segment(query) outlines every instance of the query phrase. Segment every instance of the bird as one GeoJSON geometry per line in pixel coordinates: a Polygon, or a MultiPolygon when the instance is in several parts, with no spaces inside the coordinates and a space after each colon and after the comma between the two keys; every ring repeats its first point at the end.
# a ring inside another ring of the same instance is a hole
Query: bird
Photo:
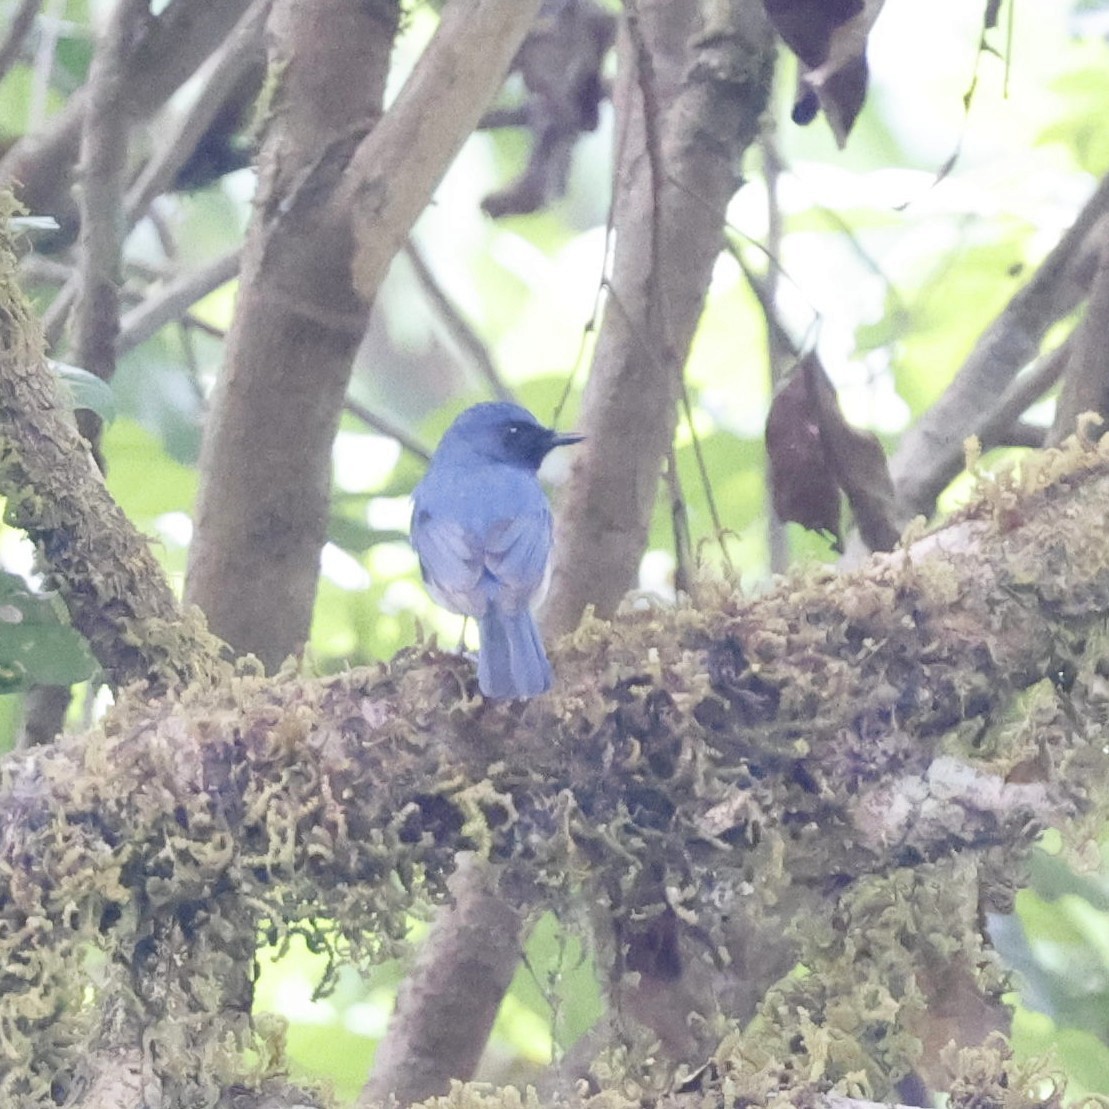
{"type": "Polygon", "coordinates": [[[553,534],[550,506],[536,476],[541,462],[552,449],[581,442],[581,434],[561,434],[542,425],[526,408],[508,402],[485,402],[466,409],[449,426],[434,453],[425,476],[414,489],[410,535],[428,591],[437,603],[453,612],[477,619],[479,630],[478,685],[487,699],[527,699],[548,691],[552,683],[552,673],[532,611],[546,591],[553,534]]]}

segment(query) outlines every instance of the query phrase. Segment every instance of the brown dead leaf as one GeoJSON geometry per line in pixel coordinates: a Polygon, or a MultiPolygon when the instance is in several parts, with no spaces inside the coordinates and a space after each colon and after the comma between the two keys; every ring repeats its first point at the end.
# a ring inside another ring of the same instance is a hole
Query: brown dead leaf
{"type": "Polygon", "coordinates": [[[775,512],[784,521],[791,521],[828,536],[837,550],[842,550],[840,488],[829,463],[819,424],[818,406],[803,365],[811,355],[793,371],[774,396],[767,418],[765,436],[769,463],[772,500],[775,512]]]}
{"type": "Polygon", "coordinates": [[[814,352],[805,355],[775,397],[767,421],[766,437],[774,507],[779,516],[834,537],[836,550],[843,549],[840,529],[841,493],[845,494],[861,536],[871,550],[891,550],[900,536],[896,521],[894,488],[883,449],[875,434],[858,430],[844,420],[835,389],[814,352]]]}
{"type": "Polygon", "coordinates": [[[843,146],[865,100],[868,78],[866,55],[867,36],[885,0],[763,0],[767,15],[778,33],[798,58],[801,66],[797,96],[792,114],[795,122],[806,123],[815,116],[817,103],[823,109],[839,145],[843,146]]]}

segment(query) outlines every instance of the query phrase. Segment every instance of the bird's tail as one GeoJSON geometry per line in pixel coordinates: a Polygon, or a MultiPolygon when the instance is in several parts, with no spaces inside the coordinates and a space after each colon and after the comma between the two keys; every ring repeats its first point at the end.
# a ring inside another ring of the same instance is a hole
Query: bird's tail
{"type": "Polygon", "coordinates": [[[486,697],[496,699],[528,698],[547,691],[551,687],[552,673],[534,619],[527,609],[513,614],[505,613],[491,604],[480,621],[480,648],[478,662],[479,687],[486,697]]]}

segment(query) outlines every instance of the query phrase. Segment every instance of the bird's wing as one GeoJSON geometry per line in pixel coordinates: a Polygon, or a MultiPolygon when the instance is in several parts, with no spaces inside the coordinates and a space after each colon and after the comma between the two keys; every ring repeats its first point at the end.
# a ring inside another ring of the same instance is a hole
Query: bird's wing
{"type": "Polygon", "coordinates": [[[411,539],[419,559],[422,575],[430,593],[436,601],[454,612],[477,617],[483,614],[487,603],[485,593],[480,584],[485,571],[482,543],[457,521],[429,511],[417,504],[412,518],[411,539]]]}
{"type": "Polygon", "coordinates": [[[510,613],[528,607],[544,582],[552,541],[552,520],[550,511],[544,499],[525,512],[496,522],[486,535],[484,564],[496,587],[496,597],[501,608],[510,613]]]}

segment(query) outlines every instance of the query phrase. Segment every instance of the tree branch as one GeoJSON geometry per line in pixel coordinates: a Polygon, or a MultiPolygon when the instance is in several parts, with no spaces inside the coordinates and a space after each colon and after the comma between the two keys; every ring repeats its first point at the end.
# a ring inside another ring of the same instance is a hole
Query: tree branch
{"type": "MultiPolygon", "coordinates": [[[[450,164],[496,94],[539,9],[537,0],[453,0],[445,6],[438,30],[386,117],[364,142],[350,164],[345,197],[354,212],[357,249],[354,278],[364,299],[372,299],[392,260],[450,164]]],[[[428,1019],[395,1018],[379,1048],[384,1068],[371,1079],[370,1090],[383,1090],[396,1081],[410,1098],[442,1091],[451,1078],[465,1077],[479,1055],[516,962],[519,926],[514,909],[486,890],[479,875],[462,891],[463,910],[447,912],[425,947],[424,958],[405,987],[409,997],[421,997],[428,1019]],[[471,971],[475,954],[464,941],[472,935],[467,919],[487,920],[486,945],[499,958],[476,985],[471,971]],[[475,1018],[459,1025],[450,1041],[450,1051],[442,1051],[441,1023],[434,1018],[435,1011],[454,1012],[468,1003],[475,1018]],[[419,1075],[402,1076],[400,1062],[408,1058],[431,1061],[419,1075]]],[[[498,376],[486,366],[486,376],[499,395],[504,390],[498,376]]]]}
{"type": "Polygon", "coordinates": [[[241,249],[235,248],[194,271],[180,275],[127,312],[121,320],[117,354],[121,355],[140,345],[168,324],[185,316],[195,303],[236,277],[239,270],[241,249]]]}
{"type": "Polygon", "coordinates": [[[259,200],[244,255],[242,289],[202,454],[202,482],[186,593],[204,609],[216,630],[241,651],[252,650],[271,668],[302,646],[307,636],[329,505],[330,454],[354,354],[376,286],[446,168],[500,82],[538,0],[457,0],[448,6],[438,32],[387,115],[369,129],[380,106],[396,8],[333,0],[329,17],[298,4],[276,3],[271,23],[282,80],[262,155],[259,200]],[[363,74],[364,89],[349,80],[350,73],[363,74]]]}
{"type": "Polygon", "coordinates": [[[1109,176],[1103,179],[1074,222],[1029,281],[984,332],[943,396],[906,432],[889,463],[904,520],[932,513],[936,498],[949,480],[947,466],[953,452],[961,452],[963,441],[973,432],[982,412],[991,411],[1011,380],[1037,355],[1043,337],[1049,327],[1075,308],[1085,296],[1098,258],[1086,246],[1092,230],[1109,212],[1109,176]]]}
{"type": "Polygon", "coordinates": [[[251,70],[265,66],[264,27],[274,0],[254,0],[223,45],[210,60],[208,76],[201,93],[164,139],[158,151],[148,162],[128,190],[125,205],[128,227],[135,225],[155,198],[170,189],[178,174],[188,161],[229,97],[235,92],[240,82],[251,70]]]}
{"type": "MultiPolygon", "coordinates": [[[[136,43],[144,38],[150,18],[149,0],[119,0],[94,55],[86,87],[87,107],[82,131],[79,199],[80,229],[75,277],[78,289],[73,326],[73,358],[84,369],[109,382],[114,375],[116,366],[116,341],[119,329],[119,292],[123,236],[122,199],[127,170],[131,121],[127,107],[126,72],[136,43]]],[[[100,461],[98,446],[100,419],[86,412],[78,423],[100,461]]]]}
{"type": "Polygon", "coordinates": [[[620,124],[613,221],[616,241],[606,309],[583,402],[584,449],[577,454],[559,520],[547,624],[558,632],[573,629],[589,604],[604,616],[611,613],[634,582],[658,488],[660,470],[676,424],[681,375],[715,261],[723,243],[724,211],[738,184],[737,167],[741,154],[756,137],[773,70],[773,48],[761,4],[748,0],[733,0],[715,7],[715,22],[703,21],[696,5],[675,5],[665,0],[642,0],[626,9],[628,21],[618,43],[620,75],[614,99],[620,124]]]}
{"type": "Polygon", "coordinates": [[[12,15],[2,42],[0,42],[0,82],[19,57],[23,44],[35,21],[43,0],[20,0],[19,6],[12,15]]]}
{"type": "Polygon", "coordinates": [[[354,150],[380,114],[398,12],[397,4],[368,5],[357,0],[326,0],[307,6],[295,0],[276,0],[268,25],[271,71],[280,76],[260,154],[258,193],[242,256],[238,301],[204,437],[195,533],[190,549],[186,596],[204,610],[214,630],[240,652],[253,652],[271,669],[303,646],[309,627],[329,509],[331,451],[346,392],[353,356],[366,325],[367,309],[354,290],[351,274],[352,237],[349,215],[334,207],[333,197],[354,150]]]}
{"type": "MultiPolygon", "coordinates": [[[[1041,358],[1026,372],[1012,380],[994,407],[982,415],[970,433],[977,436],[984,450],[1004,444],[1006,437],[1024,412],[1047,392],[1063,376],[1073,345],[1073,335],[1041,358]]],[[[962,441],[956,446],[952,445],[943,457],[933,460],[931,467],[937,483],[942,483],[941,488],[955,478],[964,468],[966,453],[962,441]]]]}
{"type": "Polygon", "coordinates": [[[1109,415],[1109,370],[1106,353],[1109,349],[1109,221],[1104,221],[1096,238],[1097,268],[1092,279],[1087,306],[1081,322],[1076,326],[1049,441],[1050,445],[1057,445],[1076,430],[1081,414],[1093,411],[1105,418],[1109,415]]]}
{"type": "Polygon", "coordinates": [[[40,332],[25,298],[16,284],[14,260],[5,242],[0,253],[0,486],[8,500],[8,517],[35,542],[46,576],[46,587],[59,590],[75,626],[84,634],[113,689],[139,680],[164,689],[200,679],[218,669],[218,645],[195,615],[183,615],[143,536],[137,533],[107,492],[68,413],[59,398],[56,380],[46,365],[40,332]]]}
{"type": "MultiPolygon", "coordinates": [[[[994,874],[994,896],[1010,897],[1022,857],[1043,823],[1104,814],[1103,678],[1109,559],[1094,523],[1109,513],[1109,461],[1087,443],[1046,454],[1016,482],[998,481],[959,521],[910,548],[833,579],[792,579],[754,601],[721,590],[703,611],[640,613],[613,625],[591,624],[553,653],[565,693],[522,704],[490,704],[475,696],[471,664],[433,651],[326,680],[243,678],[185,701],[125,701],[101,731],[8,759],[0,788],[0,963],[21,968],[5,981],[7,1071],[0,1080],[42,1092],[35,1108],[86,1059],[86,992],[100,989],[86,958],[90,941],[135,982],[118,997],[138,1021],[152,1070],[207,1097],[234,1086],[256,1089],[272,1056],[259,1024],[238,1023],[229,1047],[227,1015],[208,1006],[231,962],[248,959],[258,917],[269,920],[273,940],[305,930],[319,948],[369,962],[395,955],[413,897],[442,898],[459,849],[497,861],[498,891],[514,903],[584,901],[620,925],[671,911],[683,946],[709,954],[728,950],[734,918],[788,903],[789,890],[808,891],[791,926],[812,937],[804,982],[788,976],[781,990],[813,990],[793,1009],[779,992],[748,1037],[781,1025],[777,1051],[822,1019],[812,999],[861,975],[858,961],[892,910],[910,937],[883,954],[882,972],[913,975],[916,959],[937,959],[980,927],[976,870],[994,874]],[[826,964],[843,931],[859,940],[826,964]],[[173,970],[170,996],[159,990],[166,966],[173,970]]],[[[724,1059],[732,1086],[781,1094],[782,1067],[764,1041],[747,1056],[734,1029],[724,1059]]],[[[883,1017],[872,1010],[857,1032],[868,1043],[914,1013],[911,999],[887,995],[883,1017]]],[[[907,1057],[887,1039],[887,1054],[865,1063],[873,1089],[884,1092],[907,1057]]],[[[835,1069],[815,1071],[813,1091],[836,1080],[835,1069]]]]}
{"type": "Polygon", "coordinates": [[[336,204],[343,211],[352,210],[357,244],[354,266],[355,282],[364,301],[371,303],[387,270],[446,171],[501,86],[510,65],[537,13],[540,0],[447,0],[438,29],[386,116],[361,144],[353,156],[336,204]]]}
{"type": "MultiPolygon", "coordinates": [[[[217,45],[223,42],[251,0],[173,0],[151,21],[143,41],[137,44],[122,80],[126,88],[126,109],[134,119],[148,118],[161,107],[217,45]]],[[[0,161],[0,185],[16,186],[19,199],[32,213],[54,214],[71,234],[75,230],[72,205],[68,196],[88,104],[88,92],[83,89],[74,94],[44,132],[22,137],[0,161]]]]}
{"type": "Polygon", "coordinates": [[[404,247],[404,253],[429,304],[450,342],[488,385],[498,399],[512,402],[515,398],[505,383],[486,345],[475,332],[443,289],[419,248],[410,238],[404,247]]]}
{"type": "Polygon", "coordinates": [[[375,1054],[373,1072],[358,1102],[368,1109],[393,1099],[401,1106],[447,1093],[452,1079],[472,1076],[491,1030],[502,998],[510,985],[520,954],[521,906],[514,906],[496,893],[496,878],[484,861],[469,859],[461,863],[451,882],[452,903],[442,909],[400,991],[388,1031],[375,1054]],[[444,978],[466,982],[468,989],[443,990],[444,978]]]}
{"type": "MultiPolygon", "coordinates": [[[[575,627],[586,602],[611,611],[634,578],[666,448],[673,431],[680,368],[698,318],[713,262],[721,246],[724,210],[737,184],[734,166],[743,147],[754,138],[769,85],[772,58],[770,40],[759,4],[744,2],[726,4],[720,25],[702,23],[695,7],[652,2],[643,16],[655,60],[630,49],[626,35],[620,64],[623,94],[615,99],[622,132],[617,173],[616,258],[611,297],[621,302],[606,314],[584,408],[590,453],[580,467],[560,520],[552,592],[544,620],[549,628],[575,627]],[[648,63],[661,82],[649,98],[637,92],[637,72],[648,63]],[[590,566],[590,575],[559,572],[565,566],[590,566]],[[648,133],[665,135],[661,149],[648,141],[648,133]]],[[[463,967],[452,974],[448,958],[428,960],[437,973],[422,988],[446,1007],[472,989],[463,967]]],[[[485,910],[496,928],[497,946],[515,963],[516,924],[506,906],[493,903],[485,910]]],[[[430,1046],[404,1039],[412,1028],[390,1028],[386,1040],[391,1058],[430,1055],[430,1046]]],[[[481,1010],[494,1009],[500,998],[482,991],[481,1010]]],[[[472,1022],[470,1035],[483,1036],[484,1022],[472,1022]]]]}

